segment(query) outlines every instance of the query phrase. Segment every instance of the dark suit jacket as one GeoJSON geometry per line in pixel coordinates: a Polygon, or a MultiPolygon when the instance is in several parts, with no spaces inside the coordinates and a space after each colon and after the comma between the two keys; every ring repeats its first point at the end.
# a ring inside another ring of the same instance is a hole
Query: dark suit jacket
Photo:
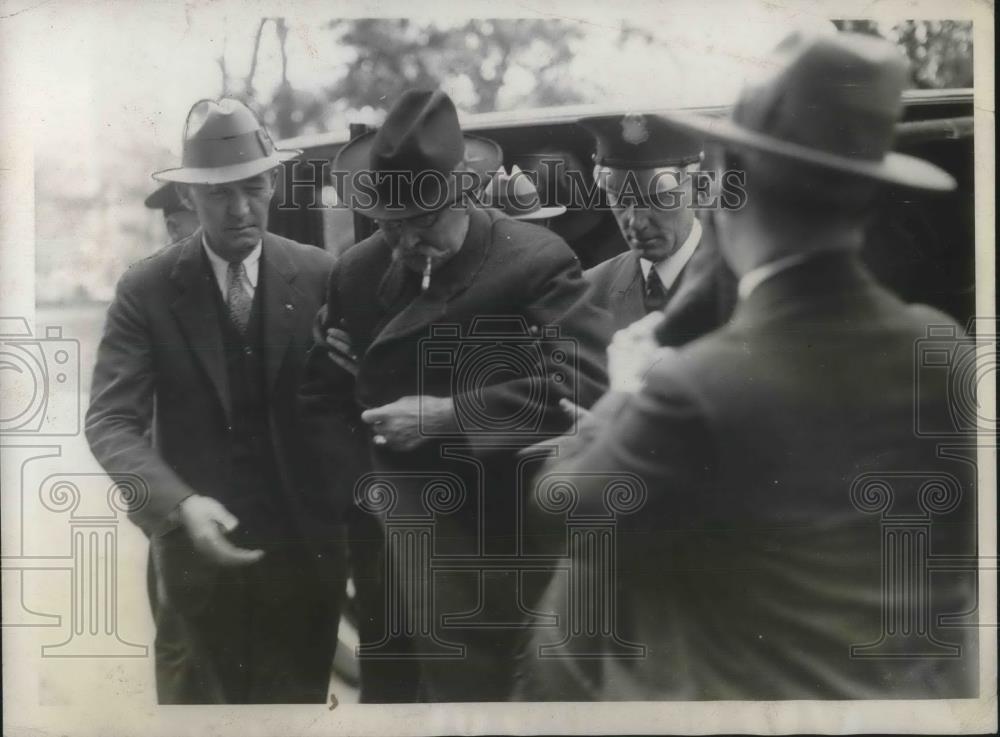
{"type": "MultiPolygon", "coordinates": [[[[228,449],[231,426],[231,407],[214,291],[219,289],[203,260],[201,231],[133,265],[120,280],[114,302],[110,306],[95,369],[85,430],[94,455],[109,473],[129,473],[139,475],[149,488],[149,498],[131,509],[130,518],[150,536],[162,529],[168,514],[190,493],[222,498],[231,474],[228,449]]],[[[333,258],[324,251],[266,233],[260,263],[266,380],[269,399],[271,437],[282,488],[294,515],[312,521],[317,510],[303,511],[301,471],[306,465],[295,415],[295,399],[311,338],[310,321],[321,303],[333,258]]]]}
{"type": "MultiPolygon", "coordinates": [[[[715,329],[729,318],[735,303],[736,287],[735,278],[721,257],[710,222],[703,221],[702,237],[695,251],[682,271],[664,310],[664,322],[657,334],[662,345],[679,346],[715,329]]],[[[585,276],[592,285],[595,303],[612,313],[615,330],[622,329],[646,315],[643,299],[644,286],[638,252],[628,250],[586,271],[585,276]]]]}
{"type": "MultiPolygon", "coordinates": [[[[603,478],[628,471],[644,479],[649,497],[639,513],[619,518],[618,635],[648,649],[644,660],[536,661],[526,668],[525,699],[760,699],[961,697],[974,695],[977,673],[975,627],[941,627],[937,616],[975,611],[973,580],[960,574],[933,576],[929,612],[918,604],[903,610],[908,618],[928,617],[929,634],[941,643],[962,645],[960,657],[905,657],[911,644],[887,649],[880,658],[852,657],[851,647],[880,641],[886,592],[882,589],[884,520],[871,507],[880,493],[875,485],[860,495],[851,487],[860,479],[880,479],[893,489],[891,516],[919,513],[918,486],[939,474],[954,481],[955,511],[934,516],[927,544],[935,556],[975,554],[975,467],[961,459],[963,450],[948,459],[935,442],[914,433],[914,412],[939,427],[949,424],[949,395],[943,370],[915,373],[915,356],[930,324],[957,327],[949,317],[924,306],[908,306],[878,285],[851,255],[820,256],[765,281],[739,306],[731,324],[678,350],[666,351],[637,395],[610,394],[597,404],[588,432],[566,440],[550,473],[595,474],[575,481],[584,504],[600,509],[603,478]]],[[[554,582],[540,609],[566,612],[565,583],[554,582]]],[[[539,631],[534,644],[559,640],[559,631],[539,631]]],[[[920,569],[912,558],[906,575],[920,569]]]]}
{"type": "MultiPolygon", "coordinates": [[[[473,208],[465,244],[432,278],[430,289],[409,302],[397,299],[407,279],[420,279],[391,258],[391,250],[379,231],[345,253],[330,276],[327,324],[345,327],[361,360],[357,380],[331,362],[323,346],[314,347],[302,392],[303,416],[312,442],[325,459],[325,488],[348,506],[358,477],[371,468],[396,489],[396,513],[427,514],[423,495],[430,481],[456,479],[463,501],[453,513],[436,515],[436,552],[475,555],[481,543],[488,553],[514,553],[518,496],[522,493],[514,451],[539,439],[540,433],[559,434],[569,423],[556,402],[565,396],[589,407],[605,390],[604,347],[609,339],[608,315],[592,304],[576,258],[566,244],[549,230],[514,220],[494,210],[473,208]],[[359,417],[361,411],[414,395],[453,396],[458,407],[465,406],[466,431],[451,438],[433,438],[411,453],[371,447],[370,432],[359,417]],[[478,420],[493,418],[495,432],[483,432],[489,423],[476,424],[478,420]],[[432,337],[432,328],[452,329],[450,334],[432,337]],[[483,318],[506,318],[497,322],[483,322],[483,318]],[[478,533],[480,523],[486,532],[483,540],[478,533]]],[[[452,660],[440,665],[448,685],[429,684],[428,698],[505,698],[512,644],[494,631],[452,631],[444,639],[464,641],[471,650],[460,666],[452,660]]],[[[478,604],[475,573],[435,578],[439,614],[474,610],[478,604]]]]}

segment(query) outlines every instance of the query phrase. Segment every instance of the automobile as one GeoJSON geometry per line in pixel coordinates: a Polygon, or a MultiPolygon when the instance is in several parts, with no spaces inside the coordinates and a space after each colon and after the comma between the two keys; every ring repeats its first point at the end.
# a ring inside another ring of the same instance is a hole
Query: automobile
{"type": "MultiPolygon", "coordinates": [[[[933,195],[885,187],[868,227],[863,257],[876,276],[908,302],[925,302],[947,313],[963,324],[969,324],[975,310],[975,233],[973,89],[911,90],[904,93],[902,118],[896,127],[895,150],[929,160],[947,170],[959,184],[954,192],[933,195]]],[[[271,228],[274,232],[339,254],[374,231],[374,222],[349,210],[338,200],[330,176],[333,158],[345,143],[370,129],[354,124],[349,129],[282,140],[278,146],[301,149],[303,153],[286,165],[278,195],[272,205],[271,228]]],[[[564,151],[581,163],[589,178],[594,140],[576,121],[582,117],[594,115],[656,114],[664,109],[624,110],[590,105],[468,115],[461,120],[464,131],[493,139],[503,148],[506,171],[541,151],[564,151]]],[[[357,641],[356,617],[349,601],[343,620],[335,670],[347,683],[358,683],[358,668],[352,652],[357,641]]],[[[610,211],[606,208],[595,213],[596,228],[619,237],[619,250],[626,249],[610,211]]],[[[728,113],[727,107],[687,109],[714,116],[728,113]]]]}
{"type": "MultiPolygon", "coordinates": [[[[926,159],[949,171],[959,184],[956,191],[942,195],[930,195],[902,189],[885,189],[868,229],[864,257],[873,272],[906,300],[926,303],[941,309],[965,325],[975,310],[973,89],[911,90],[904,93],[902,118],[896,127],[896,150],[926,159]]],[[[375,226],[368,218],[354,215],[337,201],[330,173],[335,155],[346,142],[370,129],[363,125],[352,125],[349,129],[282,140],[279,145],[300,149],[304,152],[286,165],[281,191],[274,201],[271,222],[275,232],[338,254],[371,233],[375,226]]],[[[464,131],[496,140],[503,149],[506,170],[543,150],[567,151],[583,163],[588,178],[594,143],[589,133],[575,122],[590,115],[667,112],[662,109],[630,111],[590,105],[468,115],[461,120],[464,131]]],[[[711,115],[727,114],[727,107],[687,109],[711,115]]],[[[606,209],[596,214],[605,220],[603,230],[612,230],[613,214],[606,209]]],[[[558,220],[551,222],[553,229],[560,232],[558,220]]]]}

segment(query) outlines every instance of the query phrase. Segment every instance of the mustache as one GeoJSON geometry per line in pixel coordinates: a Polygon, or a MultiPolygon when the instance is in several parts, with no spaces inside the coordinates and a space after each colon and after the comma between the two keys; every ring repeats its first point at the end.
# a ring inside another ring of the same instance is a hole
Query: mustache
{"type": "Polygon", "coordinates": [[[442,256],[447,252],[425,243],[420,243],[411,247],[396,247],[392,249],[391,256],[393,261],[399,260],[405,258],[416,258],[425,259],[428,257],[437,258],[442,256]]]}

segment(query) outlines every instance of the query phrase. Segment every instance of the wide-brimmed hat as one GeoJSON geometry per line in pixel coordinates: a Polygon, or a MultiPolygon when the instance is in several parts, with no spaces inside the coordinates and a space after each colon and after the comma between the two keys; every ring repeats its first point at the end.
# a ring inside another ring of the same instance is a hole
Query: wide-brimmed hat
{"type": "Polygon", "coordinates": [[[173,183],[169,182],[160,187],[147,197],[144,202],[145,207],[152,209],[163,211],[164,216],[168,216],[174,213],[182,211],[190,211],[190,209],[181,199],[173,183]]]}
{"type": "Polygon", "coordinates": [[[566,212],[566,207],[562,205],[542,207],[537,189],[529,176],[522,171],[518,166],[514,165],[509,174],[501,167],[488,183],[483,193],[483,204],[500,210],[512,218],[526,221],[546,219],[561,215],[566,212]]]}
{"type": "Polygon", "coordinates": [[[624,115],[606,115],[581,118],[577,122],[595,137],[594,180],[598,187],[607,191],[616,192],[637,188],[646,195],[674,190],[680,185],[680,172],[699,163],[702,157],[703,145],[701,139],[657,116],[637,113],[631,113],[624,115]]]}
{"type": "Polygon", "coordinates": [[[235,99],[224,98],[220,100],[203,99],[195,103],[189,112],[184,128],[182,166],[157,172],[152,175],[157,180],[190,184],[221,184],[243,180],[265,172],[301,154],[299,150],[276,149],[267,131],[247,105],[235,99]]]}
{"type": "Polygon", "coordinates": [[[400,219],[442,208],[454,203],[468,183],[478,193],[502,162],[502,150],[495,141],[462,133],[459,123],[457,111],[451,99],[442,91],[411,90],[404,93],[391,110],[381,128],[353,139],[338,152],[333,164],[334,178],[340,186],[340,198],[352,209],[375,219],[400,219]]]}
{"type": "Polygon", "coordinates": [[[893,44],[876,37],[845,33],[807,33],[799,31],[788,36],[776,49],[765,76],[745,87],[729,118],[717,118],[689,113],[668,113],[663,118],[689,131],[738,149],[742,148],[846,174],[909,187],[943,191],[955,188],[955,181],[947,172],[924,160],[891,151],[895,127],[902,110],[902,94],[908,79],[907,64],[893,44]]]}

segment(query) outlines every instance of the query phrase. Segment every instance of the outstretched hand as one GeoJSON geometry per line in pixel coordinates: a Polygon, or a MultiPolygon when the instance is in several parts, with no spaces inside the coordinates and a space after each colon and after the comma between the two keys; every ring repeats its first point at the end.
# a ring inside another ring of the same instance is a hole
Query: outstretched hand
{"type": "Polygon", "coordinates": [[[197,552],[218,565],[226,567],[244,566],[257,562],[265,555],[263,550],[249,550],[236,546],[227,539],[225,535],[235,530],[239,523],[237,518],[233,515],[218,501],[210,497],[199,495],[192,495],[183,500],[178,509],[179,518],[197,552]]]}

